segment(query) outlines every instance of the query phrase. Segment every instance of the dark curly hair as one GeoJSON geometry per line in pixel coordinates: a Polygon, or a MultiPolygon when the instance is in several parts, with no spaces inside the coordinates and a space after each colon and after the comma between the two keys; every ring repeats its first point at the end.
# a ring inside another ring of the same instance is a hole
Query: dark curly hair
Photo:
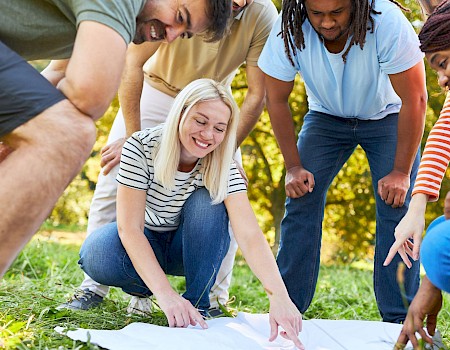
{"type": "MultiPolygon", "coordinates": [[[[282,22],[281,35],[284,41],[285,47],[285,51],[292,65],[294,65],[290,50],[296,55],[295,50],[297,48],[301,50],[305,48],[304,35],[303,37],[302,25],[307,18],[307,14],[305,6],[305,0],[284,0],[282,6],[282,22]]],[[[344,53],[342,58],[345,64],[349,49],[354,45],[359,45],[362,49],[365,43],[366,32],[369,30],[373,32],[374,21],[370,14],[380,14],[373,8],[376,0],[371,1],[367,0],[352,0],[352,19],[349,28],[349,32],[351,36],[351,40],[350,44],[344,53]]],[[[406,8],[394,0],[389,0],[405,11],[410,11],[406,8]]]]}
{"type": "Polygon", "coordinates": [[[424,53],[431,53],[448,49],[450,48],[450,0],[445,0],[439,5],[435,9],[423,26],[419,34],[420,48],[424,53]]]}

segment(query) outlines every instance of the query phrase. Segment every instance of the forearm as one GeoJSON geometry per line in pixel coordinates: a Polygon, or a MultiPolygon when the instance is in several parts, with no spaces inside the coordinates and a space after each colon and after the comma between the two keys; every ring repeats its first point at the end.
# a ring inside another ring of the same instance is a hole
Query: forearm
{"type": "Polygon", "coordinates": [[[247,193],[237,193],[226,198],[225,203],[236,240],[248,264],[255,275],[261,282],[268,293],[283,296],[287,295],[287,292],[278,270],[274,257],[266,240],[259,226],[247,197],[247,193]]]}
{"type": "Polygon", "coordinates": [[[246,96],[240,110],[240,115],[241,117],[237,134],[237,145],[240,145],[253,129],[259,118],[264,107],[265,97],[264,74],[259,67],[247,64],[246,68],[246,72],[248,87],[246,96]]]}
{"type": "Polygon", "coordinates": [[[119,184],[117,190],[116,208],[117,214],[117,224],[119,237],[124,247],[132,262],[133,266],[146,285],[153,293],[157,297],[171,291],[172,289],[159,263],[149,242],[144,234],[145,209],[147,194],[145,190],[139,190],[119,184]]]}
{"type": "Polygon", "coordinates": [[[240,120],[237,133],[237,145],[239,146],[250,133],[253,129],[257,122],[263,110],[265,101],[264,96],[256,95],[248,93],[241,107],[240,112],[240,120]]]}
{"type": "Polygon", "coordinates": [[[418,193],[411,197],[412,198],[409,205],[408,210],[408,214],[413,216],[422,218],[425,216],[426,208],[428,200],[428,194],[418,193]]]}
{"type": "Polygon", "coordinates": [[[128,46],[124,70],[119,88],[119,101],[121,106],[125,124],[127,137],[131,136],[134,132],[141,130],[141,123],[140,102],[144,80],[144,75],[143,68],[148,59],[157,51],[161,43],[157,42],[146,42],[139,45],[131,44],[128,46]]]}
{"type": "Polygon", "coordinates": [[[267,105],[273,130],[279,146],[284,158],[286,170],[298,166],[302,166],[299,154],[297,150],[295,130],[293,121],[288,102],[282,103],[272,103],[269,98],[267,101],[267,105]]]}
{"type": "Polygon", "coordinates": [[[122,111],[124,119],[126,131],[126,138],[130,137],[135,132],[141,130],[140,105],[140,101],[144,79],[144,75],[141,67],[132,67],[126,66],[119,89],[119,101],[122,111]]]}
{"type": "Polygon", "coordinates": [[[121,228],[119,225],[119,235],[122,243],[129,256],[136,271],[147,286],[158,299],[158,295],[164,295],[173,290],[154,253],[153,249],[141,230],[130,228],[121,228]]]}
{"type": "Polygon", "coordinates": [[[418,103],[403,105],[400,111],[398,119],[398,131],[397,146],[394,164],[394,170],[409,176],[411,172],[412,166],[418,150],[423,133],[425,117],[426,102],[420,101],[416,101],[418,103]]]}
{"type": "Polygon", "coordinates": [[[275,259],[262,232],[259,229],[259,232],[254,232],[253,234],[249,234],[250,237],[238,243],[249,266],[252,271],[259,280],[268,295],[274,295],[284,297],[288,297],[288,293],[282,279],[275,261],[275,259]]]}

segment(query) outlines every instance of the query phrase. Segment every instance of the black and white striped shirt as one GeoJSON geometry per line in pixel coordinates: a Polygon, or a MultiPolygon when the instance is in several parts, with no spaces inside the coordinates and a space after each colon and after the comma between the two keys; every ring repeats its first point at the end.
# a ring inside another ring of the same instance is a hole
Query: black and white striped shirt
{"type": "MultiPolygon", "coordinates": [[[[178,171],[175,178],[175,190],[170,190],[166,189],[160,184],[154,180],[154,160],[152,157],[152,149],[160,144],[161,139],[162,127],[161,125],[154,128],[145,129],[135,133],[128,139],[123,148],[117,180],[121,185],[140,190],[145,190],[147,194],[145,214],[145,226],[151,230],[160,231],[174,230],[178,227],[180,218],[181,210],[185,202],[192,193],[198,188],[205,187],[203,181],[203,175],[201,171],[202,165],[202,159],[199,160],[192,171],[188,173],[178,171]]],[[[245,183],[235,164],[233,162],[230,166],[230,171],[228,189],[228,195],[246,191],[245,183]]]]}

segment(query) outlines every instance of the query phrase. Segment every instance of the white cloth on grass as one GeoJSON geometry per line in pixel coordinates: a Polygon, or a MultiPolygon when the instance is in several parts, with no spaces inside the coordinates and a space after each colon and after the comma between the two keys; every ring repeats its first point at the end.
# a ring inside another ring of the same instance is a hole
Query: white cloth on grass
{"type": "MultiPolygon", "coordinates": [[[[209,329],[203,331],[199,326],[184,328],[172,328],[143,323],[133,323],[119,330],[103,330],[81,329],[65,332],[64,327],[55,327],[56,331],[73,339],[92,343],[111,350],[145,350],[149,349],[156,350],[188,349],[203,350],[256,350],[261,349],[284,350],[295,349],[292,342],[284,339],[280,336],[273,342],[268,341],[270,330],[268,314],[257,314],[239,313],[236,318],[218,318],[207,321],[209,329]]],[[[307,350],[392,350],[403,325],[372,321],[342,320],[327,320],[313,319],[303,321],[303,329],[299,337],[307,350]]],[[[409,343],[406,349],[413,349],[409,343]]]]}

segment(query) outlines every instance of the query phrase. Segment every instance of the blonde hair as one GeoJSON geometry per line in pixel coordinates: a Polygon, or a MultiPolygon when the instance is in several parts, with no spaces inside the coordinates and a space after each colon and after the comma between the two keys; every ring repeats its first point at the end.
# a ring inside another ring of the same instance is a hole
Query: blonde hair
{"type": "Polygon", "coordinates": [[[167,189],[175,189],[175,176],[179,165],[181,150],[181,143],[179,137],[179,131],[183,126],[191,108],[199,102],[219,99],[230,109],[231,115],[227,127],[225,137],[219,146],[203,158],[201,171],[203,175],[203,181],[211,196],[213,205],[222,202],[227,195],[230,166],[236,149],[236,136],[239,119],[239,110],[229,90],[222,84],[210,79],[198,79],[188,84],[176,97],[167,118],[162,130],[162,137],[160,146],[153,151],[155,180],[162,184],[167,189]]]}

